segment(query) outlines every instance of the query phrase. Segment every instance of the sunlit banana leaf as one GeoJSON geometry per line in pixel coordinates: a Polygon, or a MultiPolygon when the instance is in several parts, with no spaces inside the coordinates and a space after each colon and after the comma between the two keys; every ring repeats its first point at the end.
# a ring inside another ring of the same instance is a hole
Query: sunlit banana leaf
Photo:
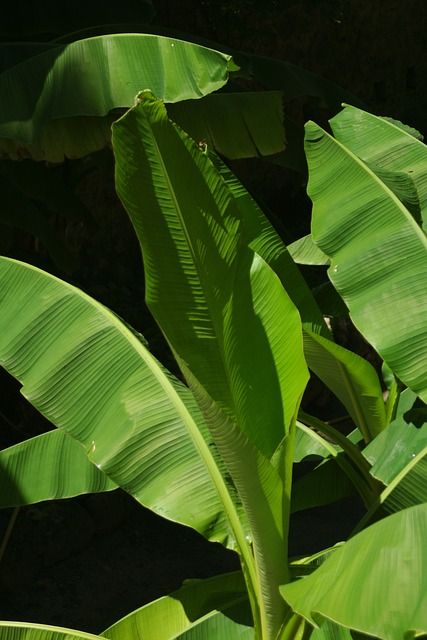
{"type": "Polygon", "coordinates": [[[355,640],[351,633],[350,630],[339,626],[335,624],[329,620],[325,620],[322,624],[320,628],[315,629],[310,636],[310,640],[355,640]]]}
{"type": "Polygon", "coordinates": [[[374,173],[346,148],[313,123],[307,123],[306,128],[306,150],[310,174],[308,191],[313,203],[312,235],[315,242],[331,259],[329,277],[347,305],[353,322],[401,380],[423,398],[427,399],[427,250],[427,239],[410,214],[391,191],[376,177],[374,173]]]}
{"type": "Polygon", "coordinates": [[[109,491],[118,486],[93,464],[89,462],[85,450],[82,445],[61,430],[54,430],[0,451],[0,508],[25,505],[47,500],[71,497],[82,494],[109,491]]]}
{"type": "Polygon", "coordinates": [[[228,490],[221,477],[211,440],[191,392],[163,369],[138,338],[115,315],[81,291],[31,266],[1,257],[0,262],[0,361],[6,369],[23,383],[22,392],[29,401],[54,424],[64,430],[83,445],[89,460],[100,469],[114,482],[132,495],[141,503],[161,515],[193,527],[209,538],[233,544],[223,510],[222,497],[233,510],[228,490]]]}
{"type": "Polygon", "coordinates": [[[216,51],[179,40],[154,35],[118,34],[86,39],[45,51],[3,72],[0,76],[0,92],[9,98],[0,105],[0,152],[13,157],[31,157],[59,162],[65,157],[79,157],[105,146],[113,116],[107,116],[114,110],[131,106],[138,92],[147,88],[168,103],[199,98],[222,87],[227,81],[229,72],[233,65],[231,57],[216,51]]]}
{"type": "Polygon", "coordinates": [[[176,636],[176,640],[215,640],[221,637],[221,640],[256,640],[254,629],[255,628],[237,623],[225,613],[219,612],[212,612],[203,619],[194,623],[189,629],[176,636]]]}
{"type": "Polygon", "coordinates": [[[323,620],[329,619],[342,626],[386,640],[399,640],[427,632],[427,547],[425,543],[427,527],[427,504],[422,504],[399,512],[375,524],[348,541],[340,548],[317,570],[302,580],[281,587],[281,593],[292,608],[313,623],[322,624],[323,620]]]}
{"type": "Polygon", "coordinates": [[[234,159],[261,156],[268,156],[283,151],[285,144],[285,131],[283,125],[282,92],[248,92],[212,94],[199,101],[189,100],[168,106],[168,112],[171,118],[185,130],[195,140],[214,149],[229,159],[234,159]]]}
{"type": "Polygon", "coordinates": [[[3,640],[100,640],[101,636],[95,635],[77,630],[47,625],[33,623],[0,621],[0,639],[3,640]]]}
{"type": "Polygon", "coordinates": [[[288,245],[288,250],[295,262],[299,264],[320,266],[329,264],[329,259],[318,247],[312,240],[311,233],[299,239],[288,245]]]}
{"type": "Polygon", "coordinates": [[[257,259],[241,240],[241,214],[226,184],[207,156],[188,136],[169,122],[163,104],[147,96],[113,126],[113,143],[116,160],[116,184],[118,193],[130,216],[142,246],[147,283],[146,296],[150,309],[166,335],[177,357],[228,415],[238,419],[239,426],[265,455],[271,455],[283,437],[295,413],[307,376],[301,350],[301,330],[298,314],[275,276],[261,258],[257,259]]]}
{"type": "Polygon", "coordinates": [[[135,636],[149,640],[171,640],[198,623],[201,618],[212,612],[228,609],[234,605],[240,605],[242,610],[239,618],[241,622],[248,622],[250,615],[248,608],[247,594],[243,577],[240,572],[236,572],[202,580],[192,580],[184,583],[182,587],[168,596],[156,600],[138,609],[105,630],[101,635],[111,640],[132,640],[135,636]],[[246,602],[246,612],[244,607],[246,602]]]}
{"type": "Polygon", "coordinates": [[[420,210],[424,228],[427,229],[427,147],[421,140],[414,136],[414,130],[403,127],[400,123],[379,117],[351,106],[348,106],[330,121],[335,137],[344,144],[381,176],[381,171],[385,170],[398,180],[394,189],[392,180],[389,185],[401,199],[405,199],[405,191],[410,202],[415,198],[411,193],[411,186],[413,187],[418,200],[418,205],[420,210]],[[407,178],[408,183],[401,179],[399,184],[399,175],[407,178]],[[403,192],[399,192],[399,185],[403,192]]]}
{"type": "MultiPolygon", "coordinates": [[[[261,590],[258,598],[262,625],[272,637],[281,624],[283,609],[277,599],[277,576],[287,573],[285,530],[288,514],[282,513],[281,478],[268,460],[280,442],[292,433],[301,395],[307,380],[299,315],[277,277],[262,258],[249,249],[241,234],[240,212],[226,184],[208,157],[188,136],[169,121],[163,104],[148,94],[113,126],[113,144],[116,160],[116,187],[138,234],[144,257],[147,303],[170,343],[180,366],[203,408],[218,447],[239,492],[253,532],[256,563],[261,590]],[[259,544],[261,531],[271,544],[259,544]]],[[[292,450],[285,451],[280,471],[289,491],[292,450]]]]}
{"type": "Polygon", "coordinates": [[[245,236],[250,248],[260,255],[275,272],[301,315],[303,326],[323,335],[327,336],[328,332],[323,317],[309,288],[281,238],[258,205],[239,180],[219,158],[216,154],[210,154],[211,159],[227,186],[237,205],[245,231],[245,236]]]}
{"type": "Polygon", "coordinates": [[[361,432],[366,442],[370,441],[386,427],[386,415],[381,386],[376,372],[370,363],[354,353],[306,329],[304,333],[304,349],[310,368],[329,388],[333,392],[346,408],[355,424],[361,432]]]}

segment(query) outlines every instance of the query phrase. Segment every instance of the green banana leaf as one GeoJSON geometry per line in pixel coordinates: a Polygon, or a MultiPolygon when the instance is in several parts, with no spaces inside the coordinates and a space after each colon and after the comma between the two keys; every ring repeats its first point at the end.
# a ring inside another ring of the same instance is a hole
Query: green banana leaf
{"type": "Polygon", "coordinates": [[[298,314],[272,271],[242,241],[240,212],[226,184],[206,154],[168,119],[163,104],[148,95],[113,126],[113,146],[116,159],[116,183],[117,191],[133,223],[142,248],[147,282],[146,291],[147,304],[166,336],[177,358],[228,416],[237,418],[239,426],[265,455],[270,456],[285,435],[296,411],[307,377],[301,347],[301,330],[298,314]]]}
{"type": "Polygon", "coordinates": [[[278,91],[264,92],[220,93],[207,96],[202,101],[187,100],[167,106],[170,118],[178,124],[196,141],[213,149],[230,159],[246,158],[260,156],[268,156],[283,151],[285,144],[285,131],[283,127],[283,93],[278,91]]]}
{"type": "Polygon", "coordinates": [[[193,527],[208,538],[234,546],[233,536],[225,519],[222,499],[235,514],[229,491],[233,489],[222,480],[212,441],[191,392],[163,369],[138,338],[115,315],[81,291],[34,267],[5,258],[0,258],[0,361],[6,369],[23,383],[22,392],[29,401],[52,422],[83,445],[88,459],[118,485],[132,495],[141,503],[161,515],[193,527]]]}
{"type": "Polygon", "coordinates": [[[427,503],[398,512],[373,525],[357,535],[335,551],[316,571],[301,580],[281,587],[281,593],[293,609],[313,624],[321,625],[324,620],[330,620],[341,626],[386,640],[400,640],[404,638],[413,638],[416,634],[427,633],[427,548],[425,541],[427,526],[427,503]]]}
{"type": "Polygon", "coordinates": [[[175,637],[176,640],[215,640],[219,638],[222,640],[256,640],[254,628],[246,625],[242,625],[233,621],[230,617],[221,612],[212,612],[203,619],[193,624],[192,627],[175,637]]]}
{"type": "Polygon", "coordinates": [[[238,179],[220,159],[216,154],[212,153],[208,155],[225,182],[238,208],[245,231],[245,237],[250,248],[261,256],[279,277],[282,284],[301,315],[303,326],[323,335],[327,336],[328,332],[322,315],[309,288],[281,238],[250,194],[238,179]]]}
{"type": "Polygon", "coordinates": [[[364,456],[372,466],[371,474],[387,486],[427,445],[427,409],[423,425],[415,425],[411,420],[411,410],[417,396],[408,388],[400,394],[395,418],[388,428],[370,443],[363,451],[364,456]]]}
{"type": "MultiPolygon", "coordinates": [[[[259,596],[261,627],[272,638],[282,623],[283,609],[277,599],[277,579],[286,579],[287,565],[284,527],[290,514],[282,511],[284,502],[280,477],[267,459],[287,436],[292,440],[296,413],[308,377],[302,350],[302,335],[299,315],[277,277],[262,258],[249,249],[241,232],[240,212],[227,186],[206,153],[168,119],[164,105],[147,94],[113,126],[113,146],[116,159],[116,188],[134,225],[142,247],[145,268],[147,304],[168,339],[179,365],[196,396],[244,505],[252,531],[258,576],[252,583],[262,584],[259,596]]],[[[279,471],[286,479],[285,494],[289,493],[292,452],[288,446],[279,471]]]]}
{"type": "Polygon", "coordinates": [[[355,494],[355,489],[350,479],[343,471],[335,460],[332,459],[320,464],[312,471],[293,482],[291,498],[291,511],[292,513],[316,507],[327,505],[355,494]]]}
{"type": "Polygon", "coordinates": [[[84,447],[61,430],[54,430],[0,451],[0,508],[25,505],[47,500],[72,497],[82,494],[113,490],[118,486],[93,464],[89,462],[84,447]]]}
{"type": "Polygon", "coordinates": [[[325,254],[331,258],[329,277],[347,305],[354,324],[369,341],[399,378],[425,400],[427,399],[427,294],[425,284],[427,280],[427,239],[410,214],[395,196],[374,173],[345,147],[313,123],[306,124],[306,151],[310,174],[308,191],[313,203],[312,235],[314,240],[325,254]]]}
{"type": "MultiPolygon", "coordinates": [[[[400,178],[402,188],[402,177],[408,179],[403,181],[403,195],[399,188],[398,181],[396,193],[401,199],[405,197],[405,191],[409,190],[408,198],[410,202],[414,199],[410,189],[412,185],[417,197],[417,203],[420,210],[423,226],[427,231],[427,146],[414,135],[414,130],[404,126],[400,123],[379,117],[352,106],[346,105],[344,109],[330,121],[335,137],[344,144],[356,155],[369,165],[372,170],[381,176],[381,171],[385,171],[396,178],[400,178]]],[[[391,183],[390,188],[394,189],[391,183]]]]}
{"type": "Polygon", "coordinates": [[[80,157],[104,146],[110,135],[109,129],[114,117],[111,112],[131,105],[139,91],[148,88],[168,103],[202,97],[226,84],[230,70],[235,68],[230,56],[210,49],[175,39],[151,35],[119,34],[86,39],[45,51],[3,72],[0,76],[0,93],[9,97],[0,105],[0,151],[15,158],[30,156],[55,162],[62,161],[64,157],[80,157]]]}
{"type": "Polygon", "coordinates": [[[329,264],[329,259],[317,246],[313,241],[310,233],[288,245],[288,250],[296,264],[313,265],[320,266],[329,264]]]}
{"type": "Polygon", "coordinates": [[[236,572],[202,580],[190,580],[185,582],[181,588],[169,595],[153,601],[131,613],[105,630],[101,635],[111,640],[132,640],[135,636],[150,640],[172,640],[199,623],[201,618],[209,614],[228,609],[234,605],[240,605],[241,610],[236,622],[245,623],[250,623],[250,611],[248,607],[247,594],[244,580],[241,572],[236,572]],[[246,602],[246,612],[243,606],[246,602]]]}
{"type": "Polygon", "coordinates": [[[3,640],[100,640],[101,636],[96,635],[76,630],[53,626],[33,623],[0,621],[0,639],[3,640]]]}
{"type": "Polygon", "coordinates": [[[386,428],[386,415],[381,386],[376,372],[370,363],[354,353],[306,329],[304,333],[304,351],[311,370],[315,373],[338,398],[346,408],[354,423],[363,435],[365,442],[369,442],[386,428]]]}

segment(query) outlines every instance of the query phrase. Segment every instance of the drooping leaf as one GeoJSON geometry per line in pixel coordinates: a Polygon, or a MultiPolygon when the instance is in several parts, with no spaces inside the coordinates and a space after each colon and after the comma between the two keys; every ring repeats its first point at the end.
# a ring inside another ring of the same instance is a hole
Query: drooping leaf
{"type": "Polygon", "coordinates": [[[354,353],[306,329],[304,333],[304,349],[310,368],[326,385],[333,392],[346,408],[355,424],[363,435],[365,442],[369,442],[386,427],[386,415],[381,386],[375,370],[370,363],[354,353]]]}
{"type": "MultiPolygon", "coordinates": [[[[403,181],[403,192],[413,186],[417,197],[424,228],[427,229],[427,147],[421,140],[414,135],[414,130],[394,121],[376,116],[357,108],[346,105],[344,109],[331,120],[331,126],[335,136],[355,154],[370,166],[373,171],[378,172],[381,178],[381,171],[386,171],[399,178],[399,174],[407,178],[409,188],[403,181]]],[[[408,197],[411,201],[414,197],[409,193],[408,197]]],[[[402,194],[397,191],[398,196],[402,198],[402,194]]]]}
{"type": "Polygon", "coordinates": [[[427,295],[425,285],[427,278],[427,239],[410,214],[391,191],[376,177],[374,173],[346,148],[313,123],[307,123],[306,128],[306,150],[310,173],[308,192],[314,204],[312,230],[313,239],[331,259],[329,277],[347,305],[354,324],[369,341],[400,379],[422,397],[427,400],[427,295]]]}
{"type": "Polygon", "coordinates": [[[322,625],[323,620],[328,619],[342,626],[386,640],[400,640],[404,637],[413,638],[416,634],[427,633],[427,548],[425,542],[427,527],[427,503],[401,511],[384,519],[355,536],[334,552],[319,569],[301,580],[281,587],[281,594],[294,610],[313,623],[322,625]]]}
{"type": "Polygon", "coordinates": [[[267,156],[281,152],[285,144],[285,131],[283,126],[282,103],[282,93],[278,91],[272,92],[248,92],[212,94],[199,101],[189,100],[169,105],[168,112],[171,118],[202,146],[206,145],[229,159],[246,158],[260,156],[267,156]]]}
{"type": "Polygon", "coordinates": [[[25,505],[47,500],[71,497],[86,493],[91,493],[114,490],[118,486],[88,460],[85,449],[75,440],[61,430],[54,430],[0,451],[0,508],[25,505]]]}
{"type": "Polygon", "coordinates": [[[210,538],[234,545],[224,514],[221,495],[233,509],[228,489],[222,480],[209,435],[191,392],[163,369],[138,338],[114,314],[82,292],[68,284],[31,266],[1,257],[0,262],[0,361],[6,369],[23,383],[22,392],[29,401],[54,424],[63,429],[84,446],[88,459],[117,484],[146,506],[163,516],[191,526],[210,538]]]}
{"type": "Polygon", "coordinates": [[[9,97],[0,105],[0,152],[14,158],[29,156],[58,163],[65,157],[79,157],[105,146],[110,136],[109,129],[114,116],[110,115],[112,111],[130,106],[138,92],[148,88],[165,101],[170,102],[199,98],[222,87],[227,81],[229,72],[233,65],[231,57],[216,51],[180,40],[159,36],[135,34],[117,34],[86,39],[51,49],[28,59],[0,74],[0,92],[9,97]]]}
{"type": "Polygon", "coordinates": [[[156,600],[134,611],[105,630],[101,635],[111,640],[132,640],[135,636],[149,640],[171,640],[191,627],[209,613],[230,608],[234,604],[241,604],[243,614],[238,620],[248,622],[248,609],[247,594],[243,577],[240,572],[236,572],[202,580],[193,580],[185,582],[181,588],[169,595],[156,600]],[[243,606],[246,602],[246,616],[243,606]]]}

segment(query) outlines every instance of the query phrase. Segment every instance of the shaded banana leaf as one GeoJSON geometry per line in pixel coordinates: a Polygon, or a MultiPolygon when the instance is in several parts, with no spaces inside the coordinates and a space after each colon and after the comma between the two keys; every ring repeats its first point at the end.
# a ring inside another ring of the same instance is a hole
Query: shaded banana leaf
{"type": "Polygon", "coordinates": [[[31,266],[1,257],[0,262],[0,361],[6,369],[23,383],[22,392],[29,401],[54,424],[64,430],[83,445],[89,460],[114,482],[136,498],[139,502],[165,517],[193,527],[210,539],[234,545],[223,511],[222,497],[235,514],[229,491],[221,477],[212,442],[191,392],[163,369],[138,338],[110,311],[79,290],[31,266]]]}
{"type": "Polygon", "coordinates": [[[119,34],[91,38],[48,50],[5,71],[0,76],[0,92],[8,97],[0,106],[0,151],[15,158],[29,155],[37,159],[47,159],[55,162],[62,161],[64,157],[81,157],[105,145],[113,115],[107,116],[114,110],[130,106],[138,92],[147,87],[168,103],[199,98],[222,87],[228,80],[229,71],[234,68],[231,57],[216,51],[178,40],[159,36],[131,34],[119,34]]]}
{"type": "Polygon", "coordinates": [[[76,630],[60,627],[33,623],[19,622],[12,622],[0,621],[0,639],[3,640],[100,640],[101,636],[96,635],[76,630]]]}
{"type": "Polygon", "coordinates": [[[376,438],[363,450],[363,454],[372,466],[371,474],[387,485],[410,463],[415,456],[427,446],[427,409],[423,425],[415,425],[411,420],[411,409],[417,397],[411,390],[407,389],[400,396],[395,420],[389,425],[387,429],[376,438]]]}
{"type": "Polygon", "coordinates": [[[195,140],[200,144],[213,148],[227,158],[233,159],[272,155],[281,152],[285,145],[285,131],[283,125],[282,92],[248,92],[212,94],[199,101],[189,100],[169,105],[168,112],[171,118],[178,124],[195,140]]]}
{"type": "Polygon", "coordinates": [[[111,640],[132,640],[136,637],[155,640],[171,640],[198,623],[207,614],[228,609],[234,605],[241,605],[241,611],[235,622],[250,624],[250,612],[248,608],[247,595],[244,579],[240,572],[236,572],[202,580],[192,580],[185,582],[181,588],[169,595],[153,601],[131,613],[105,630],[101,635],[111,640]],[[243,609],[246,601],[246,611],[243,609]]]}
{"type": "Polygon", "coordinates": [[[306,128],[306,151],[310,174],[308,191],[313,203],[312,235],[314,240],[331,259],[329,277],[347,305],[354,323],[400,379],[423,398],[427,400],[427,294],[425,286],[427,279],[427,239],[410,214],[391,191],[377,178],[373,172],[342,145],[313,123],[307,123],[306,128]]]}
{"type": "Polygon", "coordinates": [[[372,170],[382,178],[401,200],[405,199],[419,208],[424,229],[427,229],[427,146],[414,135],[415,130],[404,126],[400,123],[376,116],[351,106],[346,105],[344,109],[330,121],[335,137],[348,147],[351,151],[369,165],[372,170]]]}
{"type": "Polygon", "coordinates": [[[306,329],[304,335],[304,351],[311,370],[316,374],[337,397],[346,408],[354,423],[359,429],[363,435],[365,442],[369,442],[386,427],[386,415],[381,386],[376,372],[370,363],[354,353],[306,329]]]}
{"type": "Polygon", "coordinates": [[[297,428],[295,436],[294,459],[295,464],[305,459],[305,458],[315,456],[322,459],[330,456],[341,450],[337,445],[323,438],[314,430],[309,428],[301,422],[297,420],[297,428]]]}
{"type": "Polygon", "coordinates": [[[311,233],[299,239],[288,245],[288,250],[295,262],[299,264],[320,266],[329,264],[329,259],[318,247],[312,240],[311,233]]]}
{"type": "Polygon", "coordinates": [[[319,567],[338,549],[345,543],[343,542],[339,542],[331,547],[324,549],[309,556],[292,559],[290,563],[290,570],[292,577],[292,581],[299,579],[312,573],[319,567]]]}
{"type": "MultiPolygon", "coordinates": [[[[146,274],[147,303],[170,343],[179,365],[203,409],[216,443],[242,500],[252,530],[258,578],[250,581],[259,589],[260,624],[267,637],[274,637],[282,621],[283,608],[277,598],[278,579],[286,579],[287,565],[285,539],[288,514],[283,510],[282,483],[279,475],[267,459],[284,438],[292,439],[296,412],[308,377],[303,356],[301,324],[298,313],[275,274],[261,257],[251,251],[241,236],[240,212],[226,184],[208,157],[188,136],[169,121],[163,103],[148,95],[113,126],[117,190],[133,222],[142,247],[146,274]]],[[[292,450],[289,446],[283,455],[280,473],[285,477],[286,493],[290,488],[292,450]]]]}
{"type": "Polygon", "coordinates": [[[313,630],[312,634],[310,636],[310,640],[353,640],[353,636],[349,630],[343,627],[338,626],[329,620],[325,620],[319,628],[313,630]]]}
{"type": "Polygon", "coordinates": [[[72,497],[82,494],[114,490],[118,486],[93,464],[89,462],[84,447],[61,430],[54,430],[0,451],[0,508],[25,505],[47,500],[72,497]]]}
{"type": "Polygon", "coordinates": [[[297,480],[293,484],[291,498],[291,512],[294,513],[299,511],[330,504],[355,494],[355,489],[350,479],[340,467],[335,459],[332,459],[320,464],[312,471],[297,480]]]}
{"type": "Polygon", "coordinates": [[[334,552],[319,569],[301,580],[281,587],[281,593],[293,609],[312,623],[319,625],[327,618],[342,626],[386,640],[399,640],[427,632],[427,549],[425,542],[427,527],[427,505],[423,504],[399,512],[379,522],[360,533],[334,552]]]}

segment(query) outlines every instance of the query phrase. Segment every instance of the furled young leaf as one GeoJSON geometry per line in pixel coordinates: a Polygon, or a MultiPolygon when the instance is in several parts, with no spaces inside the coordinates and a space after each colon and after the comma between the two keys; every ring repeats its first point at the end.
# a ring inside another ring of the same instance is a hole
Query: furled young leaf
{"type": "Polygon", "coordinates": [[[401,380],[423,398],[427,400],[427,294],[425,284],[427,280],[427,239],[410,214],[391,191],[384,185],[372,171],[346,148],[313,123],[307,123],[306,128],[306,150],[310,173],[308,191],[313,203],[312,235],[316,243],[331,259],[329,277],[347,305],[353,322],[401,380]]]}
{"type": "Polygon", "coordinates": [[[248,608],[247,594],[243,577],[240,572],[236,572],[202,580],[192,580],[185,582],[181,588],[169,595],[156,600],[138,609],[112,625],[101,634],[110,640],[133,640],[134,636],[150,640],[170,640],[199,623],[201,618],[212,612],[216,612],[228,609],[234,605],[240,605],[242,611],[238,619],[241,623],[250,621],[250,612],[248,608]]]}
{"type": "Polygon", "coordinates": [[[283,125],[282,92],[276,91],[260,92],[223,93],[210,95],[199,101],[189,100],[169,105],[168,110],[170,117],[186,131],[191,137],[202,145],[206,145],[229,159],[233,159],[272,155],[283,151],[285,144],[285,131],[283,125]]]}
{"type": "Polygon", "coordinates": [[[29,401],[54,424],[84,445],[88,458],[114,482],[132,495],[140,502],[163,516],[191,526],[211,539],[234,544],[224,514],[223,499],[235,514],[228,490],[221,476],[211,440],[191,392],[163,369],[138,338],[110,311],[79,290],[36,268],[10,259],[0,258],[0,363],[23,383],[22,392],[29,401]]]}
{"type": "Polygon", "coordinates": [[[365,442],[369,442],[386,427],[386,415],[381,386],[375,370],[371,364],[356,354],[333,342],[306,330],[304,334],[304,351],[311,369],[329,388],[333,392],[346,408],[355,424],[363,435],[365,442]]]}
{"type": "Polygon", "coordinates": [[[227,81],[229,72],[233,65],[230,56],[188,42],[160,36],[135,34],[117,34],[85,39],[51,49],[24,61],[0,74],[0,93],[9,97],[0,105],[0,151],[15,158],[30,156],[55,162],[62,161],[64,157],[80,157],[104,146],[109,138],[109,129],[112,119],[108,114],[114,110],[130,106],[138,92],[147,88],[167,102],[199,98],[222,87],[227,81]]]}
{"type": "Polygon", "coordinates": [[[118,487],[104,473],[88,460],[85,449],[75,440],[61,430],[54,430],[0,451],[0,508],[30,504],[46,500],[70,497],[86,493],[109,491],[118,487]]]}
{"type": "Polygon", "coordinates": [[[413,638],[416,634],[427,633],[427,547],[425,543],[427,527],[427,503],[401,511],[384,519],[355,536],[334,552],[320,568],[305,578],[281,588],[282,595],[294,610],[313,623],[322,624],[322,620],[331,620],[340,625],[385,640],[400,640],[404,638],[413,638]]]}
{"type": "MultiPolygon", "coordinates": [[[[384,170],[397,177],[401,175],[407,177],[408,185],[404,185],[403,198],[405,190],[413,186],[418,198],[418,205],[420,210],[424,228],[427,229],[427,147],[422,141],[414,136],[413,130],[409,130],[400,123],[376,116],[357,108],[346,105],[344,109],[330,121],[335,137],[344,144],[356,155],[369,165],[374,172],[381,174],[384,170]]],[[[397,193],[401,199],[403,194],[397,193]]],[[[408,195],[411,200],[414,196],[408,195]]],[[[389,185],[394,190],[392,184],[389,185]]]]}

